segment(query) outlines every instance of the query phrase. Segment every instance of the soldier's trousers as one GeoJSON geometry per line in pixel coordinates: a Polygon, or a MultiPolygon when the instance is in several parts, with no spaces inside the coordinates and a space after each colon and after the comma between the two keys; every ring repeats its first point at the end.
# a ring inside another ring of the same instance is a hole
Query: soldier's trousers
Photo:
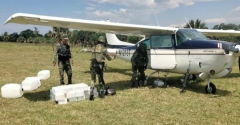
{"type": "Polygon", "coordinates": [[[91,80],[95,82],[93,83],[96,83],[96,74],[98,77],[99,84],[105,85],[105,82],[103,78],[103,72],[104,62],[99,62],[98,65],[99,63],[99,67],[93,67],[92,63],[90,68],[91,72],[91,80]]]}
{"type": "Polygon", "coordinates": [[[131,81],[135,83],[136,82],[137,74],[138,76],[137,71],[139,71],[140,75],[140,79],[139,80],[145,81],[146,79],[145,72],[144,71],[144,67],[140,67],[132,66],[132,72],[133,72],[131,81]]]}
{"type": "Polygon", "coordinates": [[[70,60],[63,61],[59,60],[61,61],[58,61],[59,72],[60,78],[60,84],[64,84],[64,70],[66,72],[68,79],[68,84],[72,84],[72,70],[70,62],[70,60]]]}

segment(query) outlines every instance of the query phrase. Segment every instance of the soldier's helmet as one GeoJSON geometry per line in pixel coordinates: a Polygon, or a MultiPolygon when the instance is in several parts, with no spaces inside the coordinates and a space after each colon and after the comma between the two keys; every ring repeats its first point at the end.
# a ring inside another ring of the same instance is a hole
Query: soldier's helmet
{"type": "Polygon", "coordinates": [[[62,37],[60,38],[64,39],[68,39],[68,35],[66,34],[64,34],[60,36],[62,37]]]}
{"type": "Polygon", "coordinates": [[[104,36],[100,36],[98,39],[99,42],[105,43],[106,41],[104,36]]]}
{"type": "Polygon", "coordinates": [[[140,43],[139,48],[145,50],[147,49],[147,45],[144,43],[140,43]]]}

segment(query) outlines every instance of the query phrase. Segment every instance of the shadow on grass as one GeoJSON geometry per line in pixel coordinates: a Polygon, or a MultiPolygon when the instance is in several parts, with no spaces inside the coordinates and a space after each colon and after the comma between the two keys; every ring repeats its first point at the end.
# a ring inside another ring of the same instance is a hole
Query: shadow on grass
{"type": "Polygon", "coordinates": [[[220,78],[235,78],[240,77],[240,73],[232,73],[226,76],[220,78]]]}
{"type": "MultiPolygon", "coordinates": [[[[130,76],[132,75],[132,73],[131,69],[116,69],[118,68],[115,69],[110,67],[106,67],[108,68],[103,72],[106,73],[117,73],[115,72],[122,74],[130,76]]],[[[89,68],[89,71],[85,71],[84,73],[89,73],[90,74],[91,73],[89,68]]]]}
{"type": "MultiPolygon", "coordinates": [[[[190,91],[203,94],[208,94],[205,92],[205,88],[207,84],[207,82],[204,82],[204,84],[200,84],[204,81],[198,78],[195,80],[189,80],[187,84],[187,86],[185,90],[188,91],[190,91]]],[[[183,82],[180,81],[181,78],[184,78],[182,77],[170,77],[167,81],[167,85],[169,85],[169,87],[174,87],[179,88],[180,93],[182,90],[183,82]]],[[[220,96],[225,96],[231,93],[230,91],[218,89],[216,85],[217,91],[216,89],[216,94],[213,95],[220,96]]],[[[153,84],[153,81],[152,82],[153,84]]]]}
{"type": "MultiPolygon", "coordinates": [[[[43,91],[29,92],[25,92],[23,96],[29,100],[32,101],[46,101],[50,100],[50,96],[49,98],[50,93],[49,90],[45,90],[43,91]]],[[[199,79],[193,81],[189,80],[189,81],[187,84],[187,86],[186,91],[190,91],[202,94],[206,94],[205,92],[205,88],[206,84],[204,85],[200,84],[202,81],[199,79]]],[[[122,90],[129,89],[133,89],[129,86],[131,86],[131,81],[129,80],[126,80],[122,81],[115,81],[117,82],[105,83],[112,88],[116,89],[117,92],[122,90]]],[[[179,88],[179,93],[181,92],[182,88],[182,82],[179,80],[183,77],[168,77],[167,84],[170,87],[160,87],[163,89],[167,89],[173,87],[179,88]]],[[[214,97],[226,96],[232,92],[225,90],[217,89],[217,91],[214,97]]],[[[156,77],[152,77],[148,79],[148,85],[147,87],[151,89],[155,89],[157,87],[153,87],[154,80],[158,78],[156,77]]],[[[100,87],[99,83],[98,85],[97,83],[96,86],[99,90],[100,87]]],[[[159,88],[158,86],[157,88],[159,88]]],[[[184,94],[183,92],[182,94],[184,94]]]]}
{"type": "Polygon", "coordinates": [[[44,90],[44,91],[30,92],[25,92],[23,95],[24,97],[31,101],[46,101],[50,100],[50,91],[48,90],[44,90]]]}
{"type": "MultiPolygon", "coordinates": [[[[154,87],[154,85],[153,84],[155,79],[157,79],[157,77],[152,77],[148,79],[148,85],[147,87],[151,89],[160,88],[165,89],[173,87],[179,88],[179,92],[183,91],[182,90],[182,82],[179,80],[183,77],[168,77],[168,78],[167,82],[166,82],[169,87],[154,87]]],[[[189,91],[190,91],[202,94],[208,94],[205,91],[205,87],[207,84],[206,82],[203,86],[203,84],[201,84],[202,80],[198,79],[194,80],[189,80],[189,82],[187,84],[187,88],[184,90],[189,91]]],[[[123,81],[118,81],[109,83],[105,83],[112,88],[116,89],[116,91],[119,91],[127,89],[133,89],[129,86],[131,86],[131,82],[130,80],[127,80],[123,81]]],[[[216,92],[215,97],[220,96],[226,96],[232,92],[226,90],[222,90],[217,88],[216,92]]],[[[184,94],[183,92],[182,94],[184,94]]]]}

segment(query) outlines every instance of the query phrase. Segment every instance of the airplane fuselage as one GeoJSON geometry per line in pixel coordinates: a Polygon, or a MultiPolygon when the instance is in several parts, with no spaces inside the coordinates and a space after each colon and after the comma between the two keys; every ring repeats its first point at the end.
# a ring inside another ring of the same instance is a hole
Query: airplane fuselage
{"type": "Polygon", "coordinates": [[[149,59],[148,68],[150,69],[171,72],[185,74],[188,68],[190,69],[190,74],[202,74],[200,73],[210,74],[211,70],[215,71],[216,75],[215,77],[221,77],[229,73],[232,66],[235,64],[237,56],[234,55],[234,51],[238,51],[233,47],[237,44],[229,42],[212,40],[205,38],[204,39],[200,38],[193,39],[189,38],[181,41],[179,34],[167,34],[152,36],[148,39],[146,39],[133,46],[118,48],[113,49],[109,48],[108,51],[120,58],[129,62],[139,43],[145,43],[148,48],[147,48],[149,59]]]}

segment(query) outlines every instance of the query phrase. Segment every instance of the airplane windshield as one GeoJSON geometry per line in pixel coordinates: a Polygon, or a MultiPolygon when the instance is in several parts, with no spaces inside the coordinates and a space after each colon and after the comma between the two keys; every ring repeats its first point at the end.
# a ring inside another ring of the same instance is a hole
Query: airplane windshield
{"type": "Polygon", "coordinates": [[[179,29],[176,33],[177,41],[177,45],[181,45],[180,44],[185,42],[189,40],[198,39],[209,39],[201,33],[194,29],[179,29]]]}

